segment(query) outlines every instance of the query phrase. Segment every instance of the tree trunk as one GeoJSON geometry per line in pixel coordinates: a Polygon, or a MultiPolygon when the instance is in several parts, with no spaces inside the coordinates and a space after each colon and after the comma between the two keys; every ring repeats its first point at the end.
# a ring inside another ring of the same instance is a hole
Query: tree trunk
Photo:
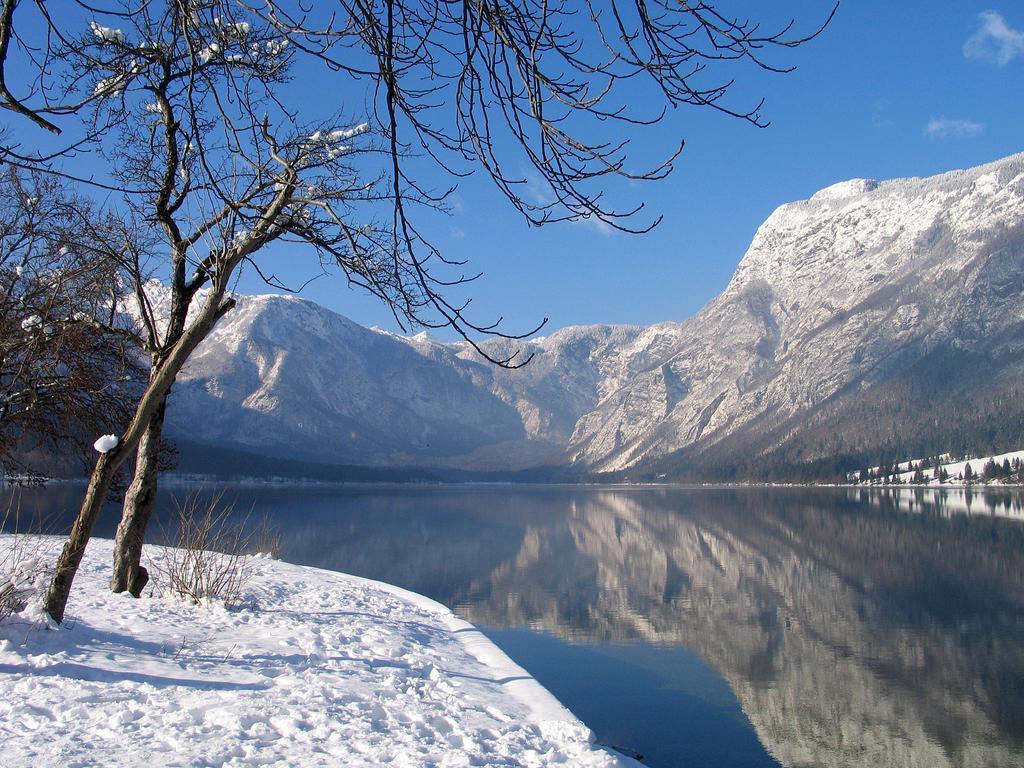
{"type": "Polygon", "coordinates": [[[122,517],[115,536],[113,567],[113,574],[110,587],[114,593],[128,591],[137,598],[148,581],[148,571],[140,565],[145,532],[154,506],[158,484],[158,464],[160,456],[160,443],[166,409],[166,394],[152,417],[138,445],[134,477],[125,495],[122,517]]]}
{"type": "Polygon", "coordinates": [[[54,577],[44,598],[43,607],[55,622],[62,622],[72,584],[84,554],[92,529],[108,493],[117,469],[124,460],[125,453],[120,446],[109,453],[101,455],[94,468],[88,484],[81,509],[66,543],[57,562],[54,577]]]}

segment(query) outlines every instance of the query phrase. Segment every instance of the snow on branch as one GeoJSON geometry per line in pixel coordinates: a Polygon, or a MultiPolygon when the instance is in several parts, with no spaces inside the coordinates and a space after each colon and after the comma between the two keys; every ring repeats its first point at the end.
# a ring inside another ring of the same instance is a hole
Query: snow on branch
{"type": "Polygon", "coordinates": [[[369,131],[369,123],[362,123],[350,128],[325,131],[318,130],[308,136],[302,145],[302,150],[307,155],[321,148],[328,160],[333,160],[353,150],[351,145],[345,142],[369,131]]]}
{"type": "Polygon", "coordinates": [[[90,21],[90,27],[95,37],[98,38],[101,44],[112,43],[124,44],[126,40],[125,36],[122,30],[103,26],[94,21],[90,21]]]}
{"type": "Polygon", "coordinates": [[[43,320],[41,316],[37,314],[34,314],[24,319],[21,323],[21,328],[25,331],[30,333],[40,328],[43,324],[43,320]]]}
{"type": "Polygon", "coordinates": [[[118,437],[112,434],[107,434],[100,437],[94,442],[93,446],[96,451],[100,453],[107,453],[114,449],[118,445],[119,441],[118,437]]]}

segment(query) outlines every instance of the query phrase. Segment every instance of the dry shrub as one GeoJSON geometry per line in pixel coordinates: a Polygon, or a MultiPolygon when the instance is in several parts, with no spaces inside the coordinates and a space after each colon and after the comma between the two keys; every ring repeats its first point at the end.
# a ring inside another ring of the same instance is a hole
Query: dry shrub
{"type": "Polygon", "coordinates": [[[14,546],[0,553],[0,594],[0,622],[23,610],[34,595],[38,594],[48,580],[50,570],[37,554],[25,549],[23,538],[19,536],[16,540],[14,546]]]}
{"type": "Polygon", "coordinates": [[[9,523],[13,523],[13,531],[5,537],[9,540],[0,546],[0,622],[24,609],[33,596],[41,592],[49,578],[51,571],[41,553],[42,542],[39,538],[18,531],[18,518],[17,509],[13,497],[0,518],[0,533],[8,528],[9,523]]]}
{"type": "Polygon", "coordinates": [[[160,584],[173,594],[188,599],[197,604],[207,599],[221,600],[229,607],[237,606],[242,600],[245,586],[251,576],[254,556],[276,554],[279,548],[279,540],[276,532],[266,519],[251,525],[248,514],[238,518],[234,514],[234,503],[223,503],[223,491],[204,501],[197,495],[190,495],[182,502],[175,500],[177,531],[164,537],[168,545],[162,559],[152,565],[160,584]]]}

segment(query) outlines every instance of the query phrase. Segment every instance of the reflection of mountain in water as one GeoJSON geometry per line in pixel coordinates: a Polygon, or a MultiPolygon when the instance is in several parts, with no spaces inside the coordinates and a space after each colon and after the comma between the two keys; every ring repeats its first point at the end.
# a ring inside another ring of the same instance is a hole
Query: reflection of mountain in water
{"type": "Polygon", "coordinates": [[[404,573],[404,584],[456,606],[473,622],[492,627],[538,624],[569,639],[639,641],[686,646],[698,652],[727,678],[766,747],[786,766],[1011,766],[1024,759],[1024,526],[1004,519],[903,513],[892,503],[873,510],[842,493],[723,491],[580,492],[456,494],[426,511],[424,526],[384,545],[351,520],[332,556],[348,569],[374,576],[374,562],[389,562],[389,574],[404,573]]]}

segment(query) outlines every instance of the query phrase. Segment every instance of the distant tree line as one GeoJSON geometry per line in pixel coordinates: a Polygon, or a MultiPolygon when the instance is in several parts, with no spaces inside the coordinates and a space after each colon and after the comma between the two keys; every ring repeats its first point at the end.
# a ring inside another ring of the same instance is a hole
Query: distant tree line
{"type": "Polygon", "coordinates": [[[906,483],[920,485],[935,481],[946,482],[952,479],[967,483],[976,482],[986,483],[995,482],[1024,483],[1024,463],[1019,459],[1010,460],[1005,457],[1001,463],[990,457],[978,473],[971,462],[967,461],[962,472],[952,478],[944,465],[957,462],[967,457],[943,457],[936,455],[916,462],[912,460],[905,463],[889,463],[874,467],[864,467],[855,474],[847,477],[861,483],[872,483],[895,484],[906,483]]]}

